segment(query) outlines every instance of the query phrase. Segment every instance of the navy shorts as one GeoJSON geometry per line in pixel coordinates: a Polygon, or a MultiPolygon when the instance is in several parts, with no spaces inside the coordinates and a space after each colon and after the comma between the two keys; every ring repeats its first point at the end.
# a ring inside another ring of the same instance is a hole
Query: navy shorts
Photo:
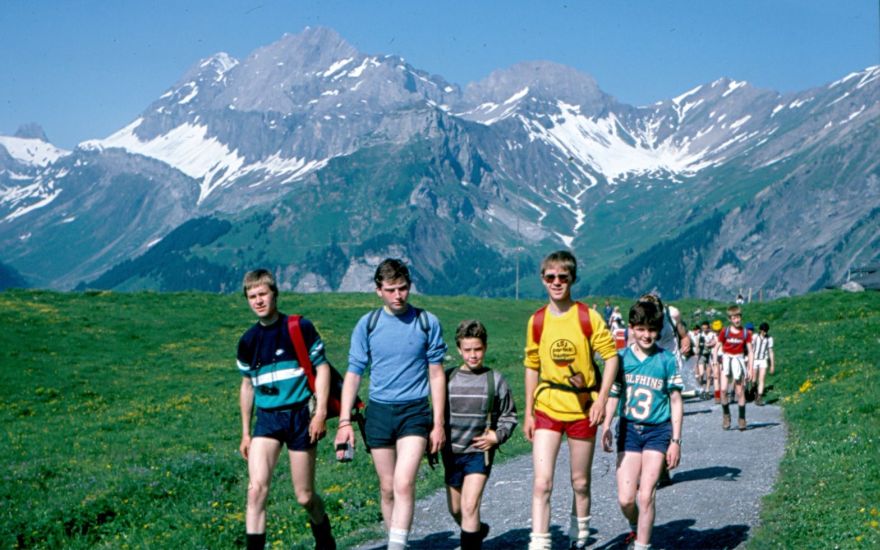
{"type": "Polygon", "coordinates": [[[456,454],[444,448],[442,454],[442,458],[445,472],[444,477],[446,485],[456,488],[463,487],[464,477],[470,474],[484,474],[488,477],[491,472],[492,462],[494,458],[494,449],[490,451],[488,467],[485,462],[485,454],[482,452],[477,452],[456,454]]]}
{"type": "Polygon", "coordinates": [[[309,426],[311,418],[307,402],[283,409],[263,409],[257,408],[256,415],[256,423],[252,437],[265,437],[275,439],[287,445],[288,449],[292,451],[304,451],[314,448],[317,444],[310,441],[309,426]]]}
{"type": "Polygon", "coordinates": [[[671,420],[660,424],[641,424],[621,419],[618,425],[617,452],[635,452],[640,453],[645,450],[652,450],[665,454],[669,446],[672,434],[671,420]]]}
{"type": "Polygon", "coordinates": [[[428,438],[433,424],[431,410],[426,398],[413,401],[398,403],[381,403],[374,401],[370,401],[366,409],[366,424],[365,429],[367,445],[371,448],[383,448],[394,447],[398,439],[407,436],[416,436],[428,438]]]}

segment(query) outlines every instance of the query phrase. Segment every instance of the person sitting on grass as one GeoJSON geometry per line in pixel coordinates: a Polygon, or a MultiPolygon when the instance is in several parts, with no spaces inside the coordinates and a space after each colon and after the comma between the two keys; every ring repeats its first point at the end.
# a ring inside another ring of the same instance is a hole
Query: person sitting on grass
{"type": "Polygon", "coordinates": [[[617,437],[617,475],[618,497],[621,510],[630,524],[630,531],[625,541],[637,550],[650,548],[655,512],[655,500],[657,483],[664,468],[671,470],[678,466],[680,459],[683,410],[682,392],[683,386],[676,360],[672,353],[657,346],[658,334],[663,326],[663,313],[656,304],[649,302],[638,302],[630,309],[629,316],[631,343],[622,353],[622,364],[607,401],[602,440],[604,450],[611,453],[613,440],[611,423],[616,411],[620,416],[617,437]]]}
{"type": "Polygon", "coordinates": [[[297,502],[307,511],[317,550],[335,550],[336,546],[322,499],[314,490],[316,447],[318,440],[325,435],[330,372],[322,340],[312,323],[304,318],[300,320],[303,337],[316,373],[315,388],[316,403],[314,413],[310,417],[309,402],[312,394],[288,331],[287,317],[277,310],[278,289],[273,275],[264,268],[246,273],[242,287],[249,305],[258,320],[241,338],[238,345],[237,362],[242,378],[239,398],[242,434],[239,451],[248,464],[249,480],[247,495],[246,522],[247,549],[252,550],[264,548],[266,539],[266,506],[272,474],[284,443],[288,447],[291,475],[297,502]],[[252,435],[250,425],[256,404],[256,422],[252,435]]]}
{"type": "Polygon", "coordinates": [[[480,521],[480,509],[484,488],[491,471],[495,450],[511,436],[517,424],[516,408],[507,382],[500,372],[486,368],[483,364],[487,347],[487,330],[478,320],[464,320],[457,326],[456,339],[458,351],[464,363],[447,371],[446,443],[442,452],[449,511],[461,528],[460,550],[476,550],[482,548],[482,541],[488,533],[489,526],[480,521]]]}

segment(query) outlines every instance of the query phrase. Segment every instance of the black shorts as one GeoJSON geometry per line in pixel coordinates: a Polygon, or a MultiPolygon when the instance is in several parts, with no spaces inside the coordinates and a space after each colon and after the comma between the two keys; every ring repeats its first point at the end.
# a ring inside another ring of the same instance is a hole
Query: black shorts
{"type": "Polygon", "coordinates": [[[370,448],[386,448],[395,446],[397,440],[405,436],[419,436],[427,439],[432,428],[432,416],[430,407],[426,398],[413,401],[398,403],[381,403],[371,400],[366,409],[366,425],[365,429],[367,444],[370,448]]]}
{"type": "Polygon", "coordinates": [[[444,468],[444,477],[446,485],[460,489],[463,485],[465,476],[472,474],[483,474],[488,477],[491,473],[492,463],[494,459],[494,449],[489,452],[489,464],[486,466],[485,453],[480,452],[455,454],[445,448],[442,453],[442,457],[444,468]]]}
{"type": "Polygon", "coordinates": [[[288,449],[292,451],[304,451],[314,448],[317,444],[310,441],[309,428],[311,418],[307,401],[289,408],[281,409],[256,409],[256,424],[254,428],[253,437],[265,437],[275,439],[287,445],[288,449]]]}

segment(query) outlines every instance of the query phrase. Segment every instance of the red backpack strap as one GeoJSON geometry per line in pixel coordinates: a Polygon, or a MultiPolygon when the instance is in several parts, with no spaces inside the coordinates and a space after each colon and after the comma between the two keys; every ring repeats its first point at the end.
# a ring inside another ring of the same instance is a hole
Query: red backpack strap
{"type": "Polygon", "coordinates": [[[589,312],[590,310],[588,306],[578,301],[575,306],[578,308],[578,316],[582,331],[585,337],[589,341],[593,331],[589,312]]]}
{"type": "Polygon", "coordinates": [[[536,311],[533,316],[532,327],[532,337],[535,344],[540,345],[540,342],[542,334],[545,314],[548,306],[544,306],[536,311]]]}
{"type": "Polygon", "coordinates": [[[302,317],[298,315],[290,315],[288,318],[288,330],[300,366],[305,372],[310,390],[314,393],[315,389],[315,376],[313,366],[303,336],[300,323],[302,317]]]}

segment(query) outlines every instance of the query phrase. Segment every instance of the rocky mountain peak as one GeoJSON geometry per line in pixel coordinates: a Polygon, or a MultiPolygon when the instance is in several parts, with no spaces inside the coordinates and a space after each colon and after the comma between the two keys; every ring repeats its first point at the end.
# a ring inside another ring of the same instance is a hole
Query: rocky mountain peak
{"type": "Polygon", "coordinates": [[[42,127],[37,123],[31,122],[29,123],[23,124],[19,127],[14,135],[14,137],[26,139],[37,139],[46,143],[50,143],[42,127]]]}

